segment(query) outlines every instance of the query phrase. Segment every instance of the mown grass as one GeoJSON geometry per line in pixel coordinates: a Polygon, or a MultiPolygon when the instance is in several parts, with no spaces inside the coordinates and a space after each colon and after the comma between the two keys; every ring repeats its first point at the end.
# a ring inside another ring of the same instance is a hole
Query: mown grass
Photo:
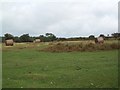
{"type": "Polygon", "coordinates": [[[17,44],[16,43],[14,47],[7,47],[3,46],[3,73],[3,88],[13,88],[11,87],[18,88],[114,88],[118,87],[118,51],[116,50],[105,51],[85,52],[63,52],[59,53],[53,52],[55,53],[47,52],[43,52],[39,50],[48,46],[49,46],[49,43],[42,43],[40,44],[34,44],[36,45],[30,44],[17,44]]]}

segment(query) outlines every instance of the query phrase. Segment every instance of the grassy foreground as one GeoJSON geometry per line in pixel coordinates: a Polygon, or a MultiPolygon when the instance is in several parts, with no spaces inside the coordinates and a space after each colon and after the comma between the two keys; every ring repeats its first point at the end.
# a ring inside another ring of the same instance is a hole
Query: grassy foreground
{"type": "Polygon", "coordinates": [[[46,46],[44,45],[40,45],[42,46],[37,45],[37,48],[30,47],[28,46],[23,48],[18,45],[14,47],[3,47],[3,62],[2,60],[3,66],[3,88],[14,88],[12,87],[19,88],[113,88],[118,87],[118,54],[117,50],[104,51],[86,52],[65,52],[59,53],[53,52],[55,53],[47,52],[43,52],[38,50],[41,48],[46,46]]]}

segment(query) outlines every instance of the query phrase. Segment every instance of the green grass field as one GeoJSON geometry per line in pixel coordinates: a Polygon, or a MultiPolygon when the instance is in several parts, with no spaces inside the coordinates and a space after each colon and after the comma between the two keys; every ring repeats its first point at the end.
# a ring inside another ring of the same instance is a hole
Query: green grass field
{"type": "Polygon", "coordinates": [[[7,47],[3,46],[2,64],[3,66],[3,88],[53,88],[117,88],[118,86],[118,51],[116,50],[103,51],[85,52],[64,52],[58,53],[54,52],[54,53],[49,52],[45,52],[38,50],[40,49],[47,46],[49,44],[47,43],[43,43],[34,45],[32,44],[26,44],[22,43],[24,44],[17,44],[13,47],[7,47]]]}

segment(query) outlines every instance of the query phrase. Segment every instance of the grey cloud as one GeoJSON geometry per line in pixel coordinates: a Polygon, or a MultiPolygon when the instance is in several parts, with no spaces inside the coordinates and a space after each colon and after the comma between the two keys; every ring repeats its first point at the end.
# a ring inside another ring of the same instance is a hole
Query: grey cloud
{"type": "Polygon", "coordinates": [[[5,3],[9,1],[7,1],[2,4],[3,18],[2,16],[3,34],[7,32],[11,33],[15,35],[20,35],[24,33],[28,33],[31,35],[37,35],[44,34],[47,32],[51,32],[55,34],[60,37],[63,36],[63,37],[82,36],[87,36],[91,34],[98,35],[102,33],[106,34],[110,33],[117,32],[117,0],[103,0],[92,0],[95,2],[91,2],[91,0],[84,0],[80,2],[80,0],[79,1],[77,0],[74,1],[72,0],[64,2],[65,1],[63,0],[62,0],[63,2],[50,2],[46,0],[46,2],[40,3],[36,3],[40,1],[35,0],[33,3],[29,2],[13,2],[5,3]]]}

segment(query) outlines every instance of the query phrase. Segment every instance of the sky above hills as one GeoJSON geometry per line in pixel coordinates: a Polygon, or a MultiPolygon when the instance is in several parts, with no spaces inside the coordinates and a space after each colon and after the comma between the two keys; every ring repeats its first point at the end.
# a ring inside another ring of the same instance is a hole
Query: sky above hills
{"type": "Polygon", "coordinates": [[[42,34],[49,33],[47,32],[54,33],[56,36],[61,37],[74,37],[94,35],[97,36],[100,34],[106,34],[104,35],[110,34],[116,32],[118,32],[118,0],[1,0],[0,4],[0,19],[1,23],[0,24],[0,28],[2,31],[2,35],[4,35],[6,33],[11,33],[11,34],[20,36],[21,34],[28,33],[32,36],[38,36],[42,34]]]}

